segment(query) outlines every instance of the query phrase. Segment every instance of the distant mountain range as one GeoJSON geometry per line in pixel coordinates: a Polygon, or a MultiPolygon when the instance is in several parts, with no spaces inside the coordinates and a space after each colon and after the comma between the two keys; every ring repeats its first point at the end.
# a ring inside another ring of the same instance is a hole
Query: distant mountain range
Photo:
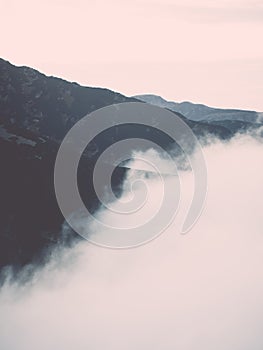
{"type": "Polygon", "coordinates": [[[166,100],[159,96],[150,94],[143,95],[137,95],[133,97],[144,102],[164,108],[166,108],[178,113],[180,113],[190,120],[202,122],[207,123],[214,125],[220,125],[225,127],[234,132],[242,130],[246,130],[250,127],[257,127],[263,123],[263,114],[255,111],[251,111],[234,109],[226,109],[214,108],[201,104],[196,104],[189,102],[183,102],[179,103],[166,100]]]}
{"type": "MultiPolygon", "coordinates": [[[[51,246],[64,242],[71,243],[75,238],[74,234],[66,239],[61,236],[61,229],[64,219],[57,205],[53,182],[53,173],[56,156],[60,143],[68,131],[76,122],[89,113],[103,107],[118,103],[131,102],[152,103],[170,109],[187,123],[199,138],[208,135],[224,139],[228,139],[233,136],[240,126],[231,129],[228,124],[217,119],[210,122],[213,109],[203,106],[199,108],[198,117],[193,118],[195,105],[190,104],[183,105],[181,109],[175,110],[175,106],[180,104],[169,103],[156,96],[141,96],[130,98],[107,89],[85,87],[54,77],[48,77],[29,67],[17,67],[0,58],[0,153],[1,161],[0,184],[0,268],[7,265],[12,265],[18,268],[33,261],[42,262],[51,246]]],[[[108,130],[95,138],[93,144],[89,145],[80,163],[78,175],[80,192],[86,205],[93,211],[98,205],[92,182],[94,165],[98,156],[111,144],[121,139],[132,137],[146,138],[165,147],[171,145],[171,140],[167,140],[157,129],[134,125],[122,125],[108,130]]],[[[120,167],[114,171],[112,180],[113,188],[117,191],[127,170],[120,167]]],[[[248,116],[256,122],[256,112],[249,112],[235,111],[243,116],[243,120],[233,121],[242,123],[242,127],[249,126],[252,122],[248,116]]],[[[221,110],[216,110],[219,116],[221,110]]],[[[233,110],[229,115],[233,116],[233,110]]]]}

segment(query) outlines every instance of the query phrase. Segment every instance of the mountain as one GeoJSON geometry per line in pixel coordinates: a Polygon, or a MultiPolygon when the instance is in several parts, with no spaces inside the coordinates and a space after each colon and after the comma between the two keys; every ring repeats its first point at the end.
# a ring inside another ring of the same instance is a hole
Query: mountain
{"type": "MultiPolygon", "coordinates": [[[[61,230],[64,219],[57,204],[53,182],[54,166],[59,145],[57,142],[51,140],[47,137],[37,135],[27,130],[16,127],[2,124],[0,128],[0,156],[1,162],[0,185],[0,267],[11,265],[18,269],[23,266],[32,262],[39,264],[45,260],[49,253],[51,248],[58,245],[72,245],[80,237],[72,232],[66,237],[61,230]]],[[[94,161],[85,159],[81,161],[78,172],[79,190],[87,207],[92,211],[96,209],[99,204],[92,185],[94,161]]],[[[118,185],[122,180],[125,174],[125,169],[117,168],[114,173],[113,188],[118,189],[118,185]]]]}
{"type": "MultiPolygon", "coordinates": [[[[17,67],[0,58],[0,121],[28,130],[43,136],[44,135],[56,141],[61,141],[69,129],[80,119],[87,114],[98,109],[112,104],[126,102],[142,102],[138,99],[134,98],[130,98],[107,89],[87,87],[83,87],[76,83],[72,83],[55,77],[48,77],[34,69],[27,67],[17,67]]],[[[202,124],[190,122],[180,112],[176,114],[181,116],[195,131],[197,136],[202,135],[207,132],[220,137],[228,137],[226,130],[220,127],[212,127],[202,121],[202,124]]]]}
{"type": "Polygon", "coordinates": [[[87,114],[97,109],[116,103],[138,101],[135,99],[126,97],[120,94],[107,89],[87,87],[83,87],[75,83],[71,83],[61,79],[53,77],[48,77],[29,67],[17,67],[0,58],[0,117],[3,122],[13,124],[39,134],[48,136],[56,140],[61,140],[69,129],[81,118],[87,114]]]}
{"type": "Polygon", "coordinates": [[[223,126],[234,132],[251,127],[256,124],[257,126],[263,122],[263,119],[260,113],[253,111],[240,110],[232,109],[222,109],[209,107],[205,105],[201,104],[196,104],[189,102],[183,102],[179,103],[166,100],[159,96],[155,95],[145,94],[147,95],[138,95],[134,97],[144,102],[168,109],[183,114],[187,118],[194,121],[199,121],[215,125],[223,126]]]}
{"type": "MultiPolygon", "coordinates": [[[[130,102],[139,102],[134,98],[130,98],[110,90],[99,88],[85,87],[54,77],[49,77],[29,67],[17,67],[0,58],[0,155],[1,159],[0,188],[0,268],[9,265],[19,268],[32,262],[41,263],[45,260],[50,248],[59,244],[73,244],[78,236],[72,231],[68,237],[63,236],[61,228],[64,220],[56,201],[53,180],[53,173],[56,156],[60,143],[70,128],[79,120],[87,114],[100,108],[117,103],[130,102]]],[[[148,138],[164,147],[168,147],[174,143],[157,129],[131,124],[111,128],[95,137],[93,143],[87,149],[80,162],[78,173],[79,188],[84,202],[90,210],[96,210],[99,204],[93,186],[93,169],[97,158],[109,145],[119,140],[134,137],[148,138]]],[[[227,128],[189,120],[174,111],[191,127],[198,137],[210,135],[225,139],[234,135],[227,128]]],[[[120,190],[120,185],[125,175],[126,169],[118,166],[114,171],[112,181],[113,189],[118,194],[120,190]]],[[[105,164],[105,167],[114,167],[110,164],[105,164]]]]}

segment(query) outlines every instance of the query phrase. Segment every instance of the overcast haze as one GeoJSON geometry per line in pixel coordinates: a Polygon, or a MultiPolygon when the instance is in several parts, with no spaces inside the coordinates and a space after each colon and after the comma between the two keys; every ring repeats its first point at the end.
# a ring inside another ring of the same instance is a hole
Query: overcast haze
{"type": "Polygon", "coordinates": [[[146,0],[97,0],[80,0],[12,1],[0,0],[1,6],[0,22],[1,34],[1,56],[15,64],[32,66],[49,75],[56,75],[85,85],[106,87],[129,95],[145,93],[154,93],[175,101],[189,100],[215,106],[243,108],[263,111],[262,91],[263,61],[262,37],[263,33],[263,1],[245,0],[212,1],[146,0]]]}

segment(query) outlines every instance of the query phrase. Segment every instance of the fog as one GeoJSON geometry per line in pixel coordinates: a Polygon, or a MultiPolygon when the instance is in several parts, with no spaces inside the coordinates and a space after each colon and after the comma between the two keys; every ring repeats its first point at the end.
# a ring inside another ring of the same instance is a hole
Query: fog
{"type": "MultiPolygon", "coordinates": [[[[174,222],[158,237],[149,243],[133,249],[116,250],[103,248],[84,242],[59,254],[55,252],[49,264],[36,274],[29,284],[5,283],[0,292],[0,350],[62,349],[67,350],[135,349],[140,350],[202,350],[261,350],[263,346],[263,169],[263,144],[255,138],[242,135],[228,142],[215,142],[205,147],[204,152],[208,173],[208,189],[205,209],[192,230],[184,235],[179,233],[192,196],[193,182],[191,171],[180,171],[182,201],[174,222]]],[[[159,180],[145,177],[149,191],[153,197],[160,192],[159,180]]],[[[90,227],[92,235],[102,235],[108,232],[96,232],[96,225],[90,227]]],[[[101,216],[109,214],[100,211],[101,216]]],[[[163,161],[155,157],[157,163],[163,161]]],[[[171,176],[171,193],[173,181],[171,176]]],[[[123,197],[129,195],[124,191],[123,197]]],[[[155,209],[149,206],[149,211],[155,209]]]]}

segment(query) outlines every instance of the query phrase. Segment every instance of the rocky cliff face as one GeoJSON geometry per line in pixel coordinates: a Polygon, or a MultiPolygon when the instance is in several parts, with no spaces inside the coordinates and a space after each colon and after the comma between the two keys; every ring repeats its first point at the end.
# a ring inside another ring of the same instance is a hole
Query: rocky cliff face
{"type": "MultiPolygon", "coordinates": [[[[26,67],[15,67],[8,62],[0,59],[0,157],[1,161],[0,182],[0,268],[7,265],[22,266],[33,261],[42,262],[49,247],[55,244],[63,242],[69,244],[76,238],[73,234],[66,238],[61,236],[61,226],[63,222],[63,218],[57,205],[53,183],[53,173],[56,154],[61,141],[69,129],[81,118],[87,114],[99,108],[117,103],[138,101],[106,89],[85,87],[56,78],[46,76],[33,69],[26,67]]],[[[156,130],[147,130],[143,127],[126,125],[116,130],[109,130],[95,139],[95,151],[93,145],[82,162],[79,171],[79,181],[85,203],[93,211],[98,204],[92,184],[93,167],[97,157],[106,147],[120,139],[132,136],[149,138],[163,146],[168,146],[170,141],[163,141],[163,136],[156,130]]],[[[185,120],[199,137],[208,134],[223,138],[231,137],[231,133],[224,127],[189,121],[185,120]]],[[[114,173],[113,184],[117,191],[126,170],[118,167],[114,173]]]]}

